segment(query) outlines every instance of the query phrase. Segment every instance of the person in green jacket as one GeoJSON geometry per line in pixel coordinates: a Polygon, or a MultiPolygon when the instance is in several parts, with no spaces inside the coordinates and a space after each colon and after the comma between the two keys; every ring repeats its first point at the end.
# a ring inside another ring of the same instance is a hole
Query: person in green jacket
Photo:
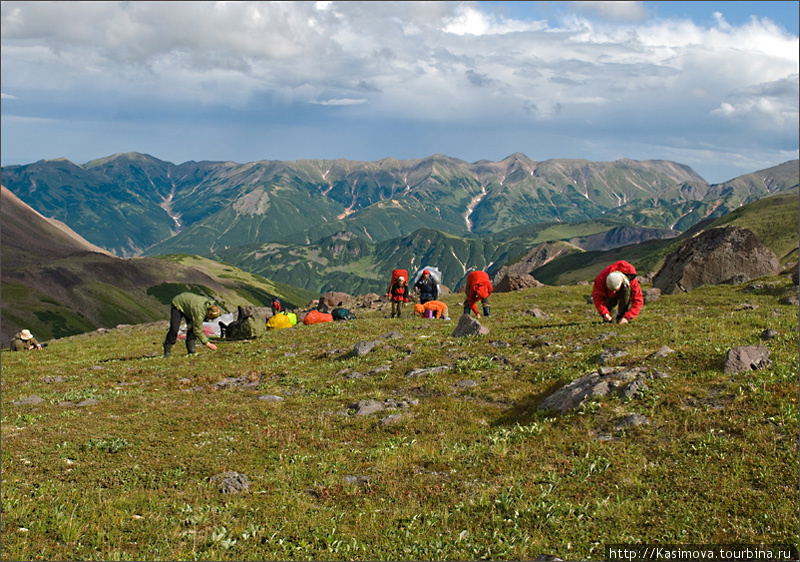
{"type": "Polygon", "coordinates": [[[212,350],[217,350],[216,345],[210,342],[208,338],[203,332],[203,322],[212,320],[219,317],[221,313],[219,307],[209,298],[188,292],[184,292],[174,297],[171,304],[170,327],[164,342],[164,357],[170,357],[172,346],[176,343],[181,320],[185,320],[187,324],[186,344],[188,355],[196,352],[196,340],[199,339],[202,344],[212,350]]]}
{"type": "Polygon", "coordinates": [[[15,351],[42,350],[42,345],[36,340],[28,329],[24,329],[13,336],[11,341],[10,348],[15,351]]]}

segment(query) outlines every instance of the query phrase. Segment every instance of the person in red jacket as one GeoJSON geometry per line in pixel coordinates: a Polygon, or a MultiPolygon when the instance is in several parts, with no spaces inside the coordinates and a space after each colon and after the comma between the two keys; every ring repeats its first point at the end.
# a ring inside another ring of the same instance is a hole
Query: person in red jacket
{"type": "Polygon", "coordinates": [[[403,303],[407,303],[409,300],[408,285],[404,277],[400,276],[396,280],[391,286],[389,291],[389,295],[392,302],[392,307],[391,318],[400,318],[403,303]]]}
{"type": "Polygon", "coordinates": [[[605,322],[612,322],[611,310],[617,307],[616,322],[623,324],[630,322],[640,313],[644,302],[642,291],[636,276],[636,270],[630,263],[621,260],[605,268],[596,278],[594,282],[592,296],[595,307],[605,322]]]}
{"type": "Polygon", "coordinates": [[[465,288],[466,299],[463,306],[465,315],[469,315],[470,309],[474,312],[476,317],[480,317],[476,304],[479,299],[482,303],[483,315],[487,317],[490,315],[490,310],[489,297],[493,291],[493,287],[487,273],[483,271],[473,271],[467,277],[465,288]]]}

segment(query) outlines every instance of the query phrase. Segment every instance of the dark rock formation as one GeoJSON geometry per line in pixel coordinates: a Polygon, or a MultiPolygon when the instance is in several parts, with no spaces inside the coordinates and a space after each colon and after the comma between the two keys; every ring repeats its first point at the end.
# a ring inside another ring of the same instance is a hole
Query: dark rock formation
{"type": "Polygon", "coordinates": [[[732,280],[742,282],[759,277],[773,275],[779,273],[779,263],[774,253],[763,245],[752,232],[746,229],[732,226],[708,230],[687,241],[667,257],[664,264],[653,280],[653,286],[665,294],[673,294],[690,291],[703,285],[723,284],[732,280]]]}
{"type": "Polygon", "coordinates": [[[494,291],[499,293],[510,292],[528,288],[539,287],[544,286],[544,284],[539,282],[532,276],[528,274],[519,274],[507,273],[498,283],[494,284],[494,291]]]}

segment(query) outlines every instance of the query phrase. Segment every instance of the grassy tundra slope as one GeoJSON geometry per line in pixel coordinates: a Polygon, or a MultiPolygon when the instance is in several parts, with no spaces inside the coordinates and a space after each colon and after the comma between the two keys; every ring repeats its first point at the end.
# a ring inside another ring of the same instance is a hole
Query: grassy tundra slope
{"type": "Polygon", "coordinates": [[[759,280],[763,287],[717,286],[656,300],[631,325],[603,325],[587,301],[588,286],[546,287],[493,295],[492,317],[480,319],[492,332],[486,337],[452,338],[460,307],[458,295],[444,297],[455,319],[449,322],[414,318],[388,319],[388,311],[359,311],[359,320],[281,330],[254,341],[221,342],[216,353],[203,349],[191,359],[178,352],[166,360],[158,356],[167,323],[126,327],[53,341],[46,350],[29,354],[2,352],[2,558],[139,560],[526,559],[550,553],[566,560],[603,559],[605,544],[798,543],[798,309],[778,302],[795,289],[784,276],[759,280]],[[669,375],[650,382],[640,398],[597,398],[566,414],[536,411],[536,406],[552,389],[599,368],[598,357],[605,349],[626,351],[607,365],[647,367],[669,375]],[[760,343],[770,349],[772,364],[768,370],[723,374],[722,361],[730,347],[760,343]],[[250,489],[238,494],[222,494],[208,479],[227,470],[246,474],[250,489]],[[402,407],[358,416],[350,405],[365,399],[402,407]],[[617,421],[633,412],[647,417],[648,424],[616,430],[617,421]],[[355,343],[377,341],[368,355],[346,358],[355,343]],[[442,366],[439,372],[409,376],[413,369],[442,366]],[[659,359],[652,355],[665,344],[676,352],[659,359]],[[548,320],[524,314],[533,307],[544,310],[548,320]],[[778,337],[761,342],[760,334],[771,327],[778,337]],[[402,337],[382,337],[396,330],[402,337]]]}
{"type": "Polygon", "coordinates": [[[164,256],[160,258],[118,258],[91,244],[62,223],[42,216],[4,187],[1,192],[0,219],[2,223],[0,254],[2,261],[2,341],[7,342],[20,328],[30,329],[41,341],[123,324],[133,324],[159,320],[168,316],[171,298],[180,291],[190,290],[216,298],[225,309],[234,310],[237,305],[254,304],[267,307],[273,295],[300,307],[319,295],[266,279],[211,260],[189,256],[164,256]]]}

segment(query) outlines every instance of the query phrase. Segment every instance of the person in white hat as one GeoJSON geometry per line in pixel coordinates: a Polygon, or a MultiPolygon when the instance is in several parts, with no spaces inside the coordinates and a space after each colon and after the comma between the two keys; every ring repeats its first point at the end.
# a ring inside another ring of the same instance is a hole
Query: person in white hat
{"type": "Polygon", "coordinates": [[[37,349],[42,350],[42,345],[36,340],[28,329],[23,329],[12,338],[10,348],[15,351],[25,351],[37,349]]]}
{"type": "Polygon", "coordinates": [[[613,318],[611,314],[612,309],[617,309],[616,322],[622,324],[626,324],[635,318],[640,312],[644,303],[642,290],[636,278],[636,270],[630,263],[621,260],[605,268],[595,279],[592,294],[593,303],[604,322],[612,322],[613,318]]]}

